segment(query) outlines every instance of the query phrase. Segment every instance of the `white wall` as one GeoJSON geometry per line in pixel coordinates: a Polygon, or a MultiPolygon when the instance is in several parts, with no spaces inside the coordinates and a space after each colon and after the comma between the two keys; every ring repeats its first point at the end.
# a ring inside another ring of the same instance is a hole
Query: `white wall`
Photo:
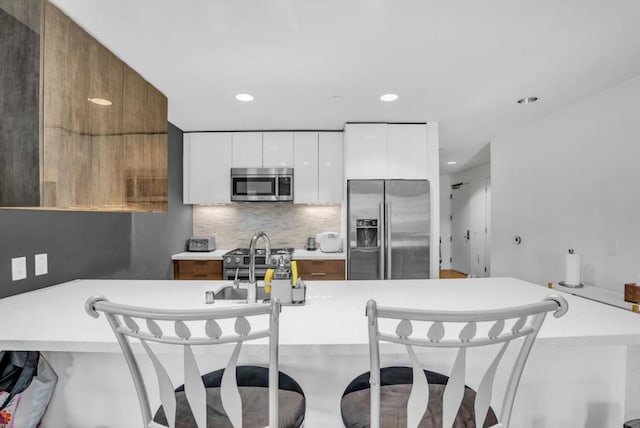
{"type": "Polygon", "coordinates": [[[450,197],[452,180],[450,175],[440,175],[440,236],[442,241],[440,246],[442,262],[439,269],[447,270],[451,269],[450,256],[451,258],[451,245],[450,241],[451,231],[451,222],[450,218],[451,212],[451,201],[450,197]]]}
{"type": "MultiPolygon", "coordinates": [[[[486,264],[488,271],[490,266],[485,261],[485,246],[486,240],[485,228],[487,225],[487,200],[486,189],[487,181],[490,177],[490,164],[487,163],[466,171],[462,171],[453,177],[453,183],[463,182],[470,183],[470,231],[471,269],[470,273],[475,276],[488,276],[489,272],[484,273],[484,268],[486,264]]],[[[486,253],[487,262],[490,257],[486,253]]]]}
{"type": "Polygon", "coordinates": [[[582,255],[582,283],[622,292],[624,282],[637,281],[640,270],[640,122],[640,76],[492,141],[491,152],[492,201],[492,249],[491,254],[492,276],[512,276],[542,284],[551,281],[556,282],[564,279],[564,255],[569,247],[582,255]],[[522,245],[514,245],[514,235],[522,236],[522,245]]]}
{"type": "Polygon", "coordinates": [[[427,145],[428,167],[427,179],[430,181],[430,272],[431,278],[439,278],[439,254],[438,249],[439,245],[440,225],[440,189],[439,150],[439,122],[427,122],[427,145]]]}

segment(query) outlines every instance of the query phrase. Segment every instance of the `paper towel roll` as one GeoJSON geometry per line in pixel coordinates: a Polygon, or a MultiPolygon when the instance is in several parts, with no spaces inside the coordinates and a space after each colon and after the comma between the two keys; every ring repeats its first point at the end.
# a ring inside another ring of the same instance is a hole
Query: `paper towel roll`
{"type": "Polygon", "coordinates": [[[580,255],[573,253],[566,254],[565,269],[565,284],[571,286],[575,286],[581,284],[580,274],[581,268],[580,255]]]}

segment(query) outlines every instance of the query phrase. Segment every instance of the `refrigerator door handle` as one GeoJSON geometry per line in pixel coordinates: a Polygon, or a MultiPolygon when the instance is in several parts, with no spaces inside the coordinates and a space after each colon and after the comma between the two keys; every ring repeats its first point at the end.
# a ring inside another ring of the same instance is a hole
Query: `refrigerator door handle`
{"type": "Polygon", "coordinates": [[[392,279],[392,273],[391,252],[392,248],[391,243],[391,227],[390,223],[391,209],[391,203],[385,203],[385,233],[386,231],[385,240],[385,249],[386,253],[385,257],[386,263],[386,279],[392,279]]]}
{"type": "Polygon", "coordinates": [[[380,217],[379,225],[380,231],[379,235],[381,240],[380,244],[379,267],[379,279],[385,279],[385,263],[386,241],[385,230],[386,227],[384,213],[385,211],[384,204],[380,203],[379,206],[379,219],[380,217]]]}

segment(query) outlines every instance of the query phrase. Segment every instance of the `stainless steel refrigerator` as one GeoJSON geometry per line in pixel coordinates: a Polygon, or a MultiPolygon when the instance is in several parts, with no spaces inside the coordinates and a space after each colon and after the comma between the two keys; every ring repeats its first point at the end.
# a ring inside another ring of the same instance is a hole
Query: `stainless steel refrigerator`
{"type": "Polygon", "coordinates": [[[348,241],[347,270],[348,279],[356,280],[371,279],[409,279],[430,277],[430,221],[429,182],[425,180],[349,180],[347,186],[348,197],[347,202],[348,221],[347,230],[348,241]]]}

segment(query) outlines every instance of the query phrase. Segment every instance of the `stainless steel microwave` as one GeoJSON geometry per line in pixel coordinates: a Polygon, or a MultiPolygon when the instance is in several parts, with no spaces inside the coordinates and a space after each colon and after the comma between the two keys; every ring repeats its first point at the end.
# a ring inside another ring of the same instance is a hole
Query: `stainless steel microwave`
{"type": "Polygon", "coordinates": [[[250,202],[256,201],[277,202],[293,202],[293,168],[231,168],[231,201],[250,202]]]}

